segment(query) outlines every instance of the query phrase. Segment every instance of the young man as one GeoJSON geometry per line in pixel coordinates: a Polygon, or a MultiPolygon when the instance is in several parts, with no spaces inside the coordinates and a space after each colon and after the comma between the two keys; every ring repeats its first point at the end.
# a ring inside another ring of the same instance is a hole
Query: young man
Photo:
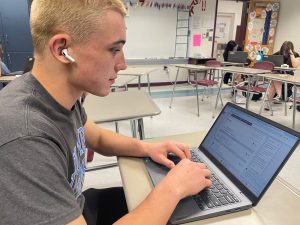
{"type": "Polygon", "coordinates": [[[109,94],[111,84],[113,84],[119,70],[126,68],[123,51],[123,46],[126,42],[124,16],[126,12],[122,0],[33,0],[30,20],[35,60],[32,72],[17,79],[0,92],[0,105],[4,106],[0,111],[0,199],[4,204],[0,204],[1,223],[6,224],[113,224],[151,224],[155,225],[166,224],[178,201],[187,196],[195,194],[211,184],[209,177],[211,173],[204,165],[191,162],[187,145],[173,141],[151,144],[117,134],[101,128],[88,119],[78,100],[84,92],[104,97],[109,94]],[[87,146],[101,154],[111,156],[148,156],[157,162],[172,168],[166,177],[137,208],[128,214],[122,189],[91,190],[81,193],[84,176],[84,155],[87,146]],[[182,158],[181,162],[175,166],[166,156],[169,151],[182,158]]]}

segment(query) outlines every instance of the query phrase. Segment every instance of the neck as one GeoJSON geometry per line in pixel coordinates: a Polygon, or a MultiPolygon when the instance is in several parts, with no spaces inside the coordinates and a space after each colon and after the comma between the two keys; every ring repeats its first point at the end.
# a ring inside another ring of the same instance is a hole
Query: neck
{"type": "Polygon", "coordinates": [[[35,59],[34,65],[32,71],[33,76],[36,78],[52,97],[61,105],[70,111],[77,99],[81,96],[82,92],[74,87],[68,80],[69,69],[64,64],[60,65],[54,64],[57,62],[35,59]]]}

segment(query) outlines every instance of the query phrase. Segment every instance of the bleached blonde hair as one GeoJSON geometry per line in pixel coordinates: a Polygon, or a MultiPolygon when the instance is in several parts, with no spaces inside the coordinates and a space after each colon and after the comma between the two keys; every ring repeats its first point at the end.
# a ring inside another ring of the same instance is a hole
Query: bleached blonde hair
{"type": "Polygon", "coordinates": [[[59,33],[68,33],[74,41],[80,43],[87,41],[89,36],[99,27],[100,29],[103,16],[108,10],[114,10],[124,16],[126,15],[126,9],[122,0],[33,0],[31,7],[30,20],[30,26],[35,53],[42,55],[47,44],[51,37],[59,33]]]}

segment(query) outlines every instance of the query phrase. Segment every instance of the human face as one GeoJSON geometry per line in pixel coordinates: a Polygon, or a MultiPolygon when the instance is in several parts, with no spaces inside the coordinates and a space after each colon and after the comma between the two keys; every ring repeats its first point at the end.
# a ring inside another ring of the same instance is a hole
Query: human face
{"type": "Polygon", "coordinates": [[[75,59],[74,70],[70,79],[73,86],[80,90],[99,96],[105,96],[109,94],[111,85],[115,82],[119,70],[126,69],[125,59],[123,49],[126,39],[125,22],[123,16],[114,11],[108,11],[104,16],[104,20],[100,29],[95,27],[96,31],[88,38],[87,36],[88,42],[83,44],[77,45],[75,43],[73,48],[69,48],[69,52],[75,59]]]}

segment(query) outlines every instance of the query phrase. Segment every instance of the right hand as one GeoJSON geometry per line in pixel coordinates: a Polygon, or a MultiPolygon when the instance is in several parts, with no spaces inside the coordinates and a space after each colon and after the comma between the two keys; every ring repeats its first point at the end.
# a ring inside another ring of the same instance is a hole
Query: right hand
{"type": "Polygon", "coordinates": [[[188,159],[182,159],[175,167],[171,169],[167,175],[164,180],[177,194],[180,199],[184,198],[191,195],[195,195],[205,188],[211,186],[212,184],[210,177],[212,173],[207,169],[206,164],[193,162],[188,159]]]}

